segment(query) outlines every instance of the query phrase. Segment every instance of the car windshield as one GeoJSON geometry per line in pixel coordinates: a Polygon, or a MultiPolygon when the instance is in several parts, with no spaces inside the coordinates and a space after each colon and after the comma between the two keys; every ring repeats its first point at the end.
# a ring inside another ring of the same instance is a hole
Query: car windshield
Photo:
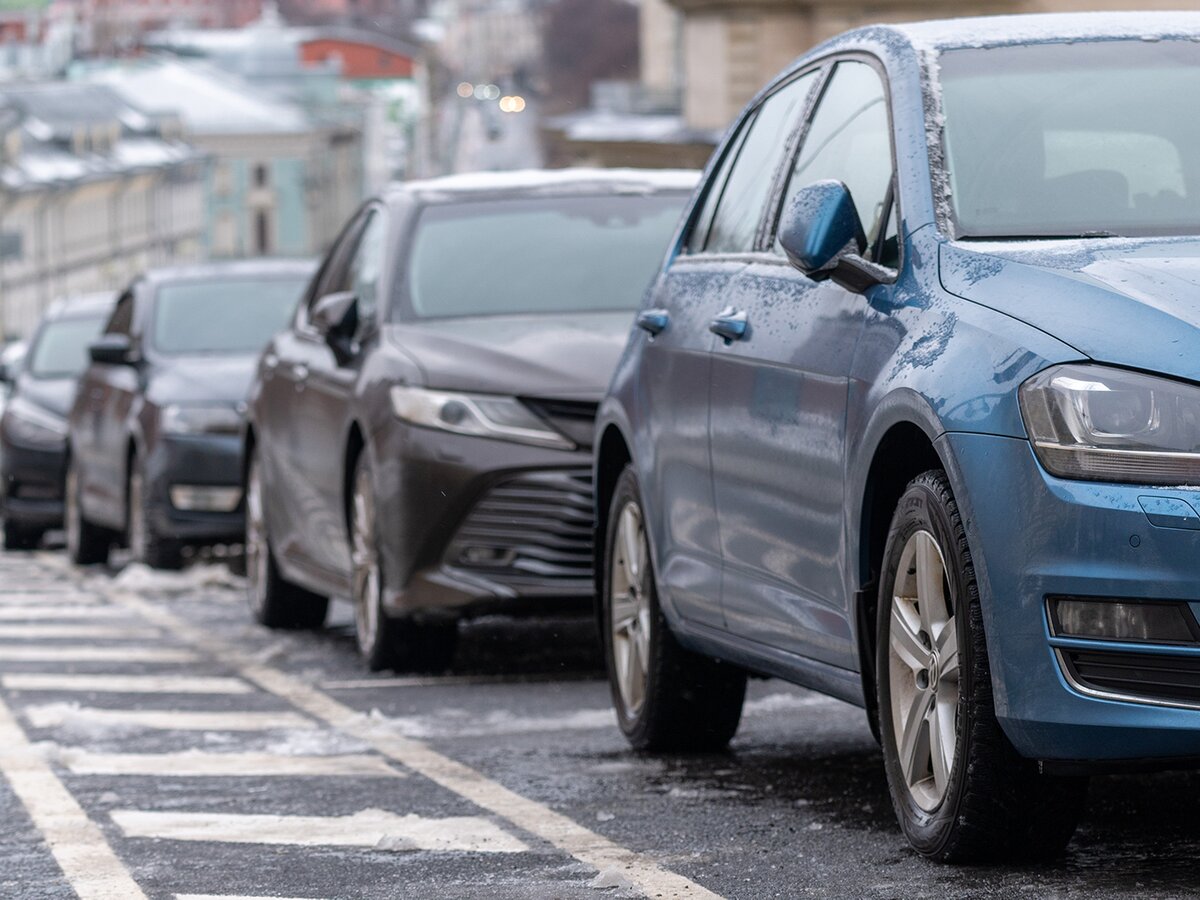
{"type": "Polygon", "coordinates": [[[42,326],[28,355],[27,371],[35,378],[71,378],[79,375],[88,363],[88,344],[97,337],[105,321],[104,315],[65,318],[49,321],[42,326]]]}
{"type": "Polygon", "coordinates": [[[409,260],[402,301],[403,314],[420,319],[572,311],[632,310],[636,308],[661,261],[686,199],[682,194],[642,196],[586,196],[470,202],[426,207],[419,220],[409,260]]]}
{"type": "Polygon", "coordinates": [[[154,306],[151,345],[158,353],[170,355],[191,354],[233,354],[257,352],[287,323],[308,281],[304,276],[211,280],[165,284],[158,289],[154,306]]]}
{"type": "Polygon", "coordinates": [[[1043,44],[947,51],[939,58],[945,128],[945,150],[953,214],[958,236],[1004,238],[1200,234],[1200,118],[1189,112],[1200,95],[1200,44],[1181,40],[1122,40],[1043,44]]]}

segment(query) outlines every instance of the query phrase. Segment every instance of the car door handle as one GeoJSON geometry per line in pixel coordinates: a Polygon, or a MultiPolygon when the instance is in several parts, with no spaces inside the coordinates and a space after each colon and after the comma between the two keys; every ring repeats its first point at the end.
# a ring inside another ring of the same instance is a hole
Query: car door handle
{"type": "Polygon", "coordinates": [[[711,332],[723,338],[727,344],[735,340],[740,340],[744,338],[747,332],[748,324],[747,314],[743,311],[737,311],[730,307],[724,310],[713,319],[709,326],[711,332]]]}
{"type": "Polygon", "coordinates": [[[649,309],[641,312],[636,319],[637,326],[652,336],[660,334],[669,325],[669,313],[663,309],[649,309]]]}

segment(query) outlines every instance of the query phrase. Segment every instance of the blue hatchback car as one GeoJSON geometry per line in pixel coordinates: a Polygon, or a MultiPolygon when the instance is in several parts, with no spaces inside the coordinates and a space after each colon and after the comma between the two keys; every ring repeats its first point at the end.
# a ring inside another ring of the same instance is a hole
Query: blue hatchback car
{"type": "Polygon", "coordinates": [[[639,750],[721,747],[737,730],[747,673],[777,676],[865,707],[882,747],[894,808],[914,849],[946,862],[1058,854],[1074,832],[1090,772],[1200,760],[1200,116],[1200,16],[1140,14],[994,18],[860,29],[816,47],[754,99],[717,151],[647,299],[599,416],[596,465],[599,614],[620,727],[639,750]]]}

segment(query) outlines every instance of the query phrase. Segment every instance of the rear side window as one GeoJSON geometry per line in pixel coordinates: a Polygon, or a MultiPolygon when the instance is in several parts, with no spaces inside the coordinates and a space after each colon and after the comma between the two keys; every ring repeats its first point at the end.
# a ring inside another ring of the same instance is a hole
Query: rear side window
{"type": "Polygon", "coordinates": [[[712,253],[735,253],[752,251],[771,187],[816,76],[816,72],[811,72],[782,87],[763,102],[751,123],[721,192],[703,250],[712,253]]]}
{"type": "Polygon", "coordinates": [[[76,376],[86,368],[88,360],[88,345],[99,333],[104,321],[102,315],[59,319],[47,322],[39,333],[28,356],[27,369],[34,378],[59,378],[76,376]]]}

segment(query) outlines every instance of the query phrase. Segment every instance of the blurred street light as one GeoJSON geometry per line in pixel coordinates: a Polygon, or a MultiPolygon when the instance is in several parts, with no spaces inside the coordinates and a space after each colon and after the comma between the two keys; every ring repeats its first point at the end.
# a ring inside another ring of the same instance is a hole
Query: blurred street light
{"type": "Polygon", "coordinates": [[[459,97],[465,99],[471,98],[475,92],[475,86],[470,83],[465,81],[458,84],[456,91],[459,97]]]}

